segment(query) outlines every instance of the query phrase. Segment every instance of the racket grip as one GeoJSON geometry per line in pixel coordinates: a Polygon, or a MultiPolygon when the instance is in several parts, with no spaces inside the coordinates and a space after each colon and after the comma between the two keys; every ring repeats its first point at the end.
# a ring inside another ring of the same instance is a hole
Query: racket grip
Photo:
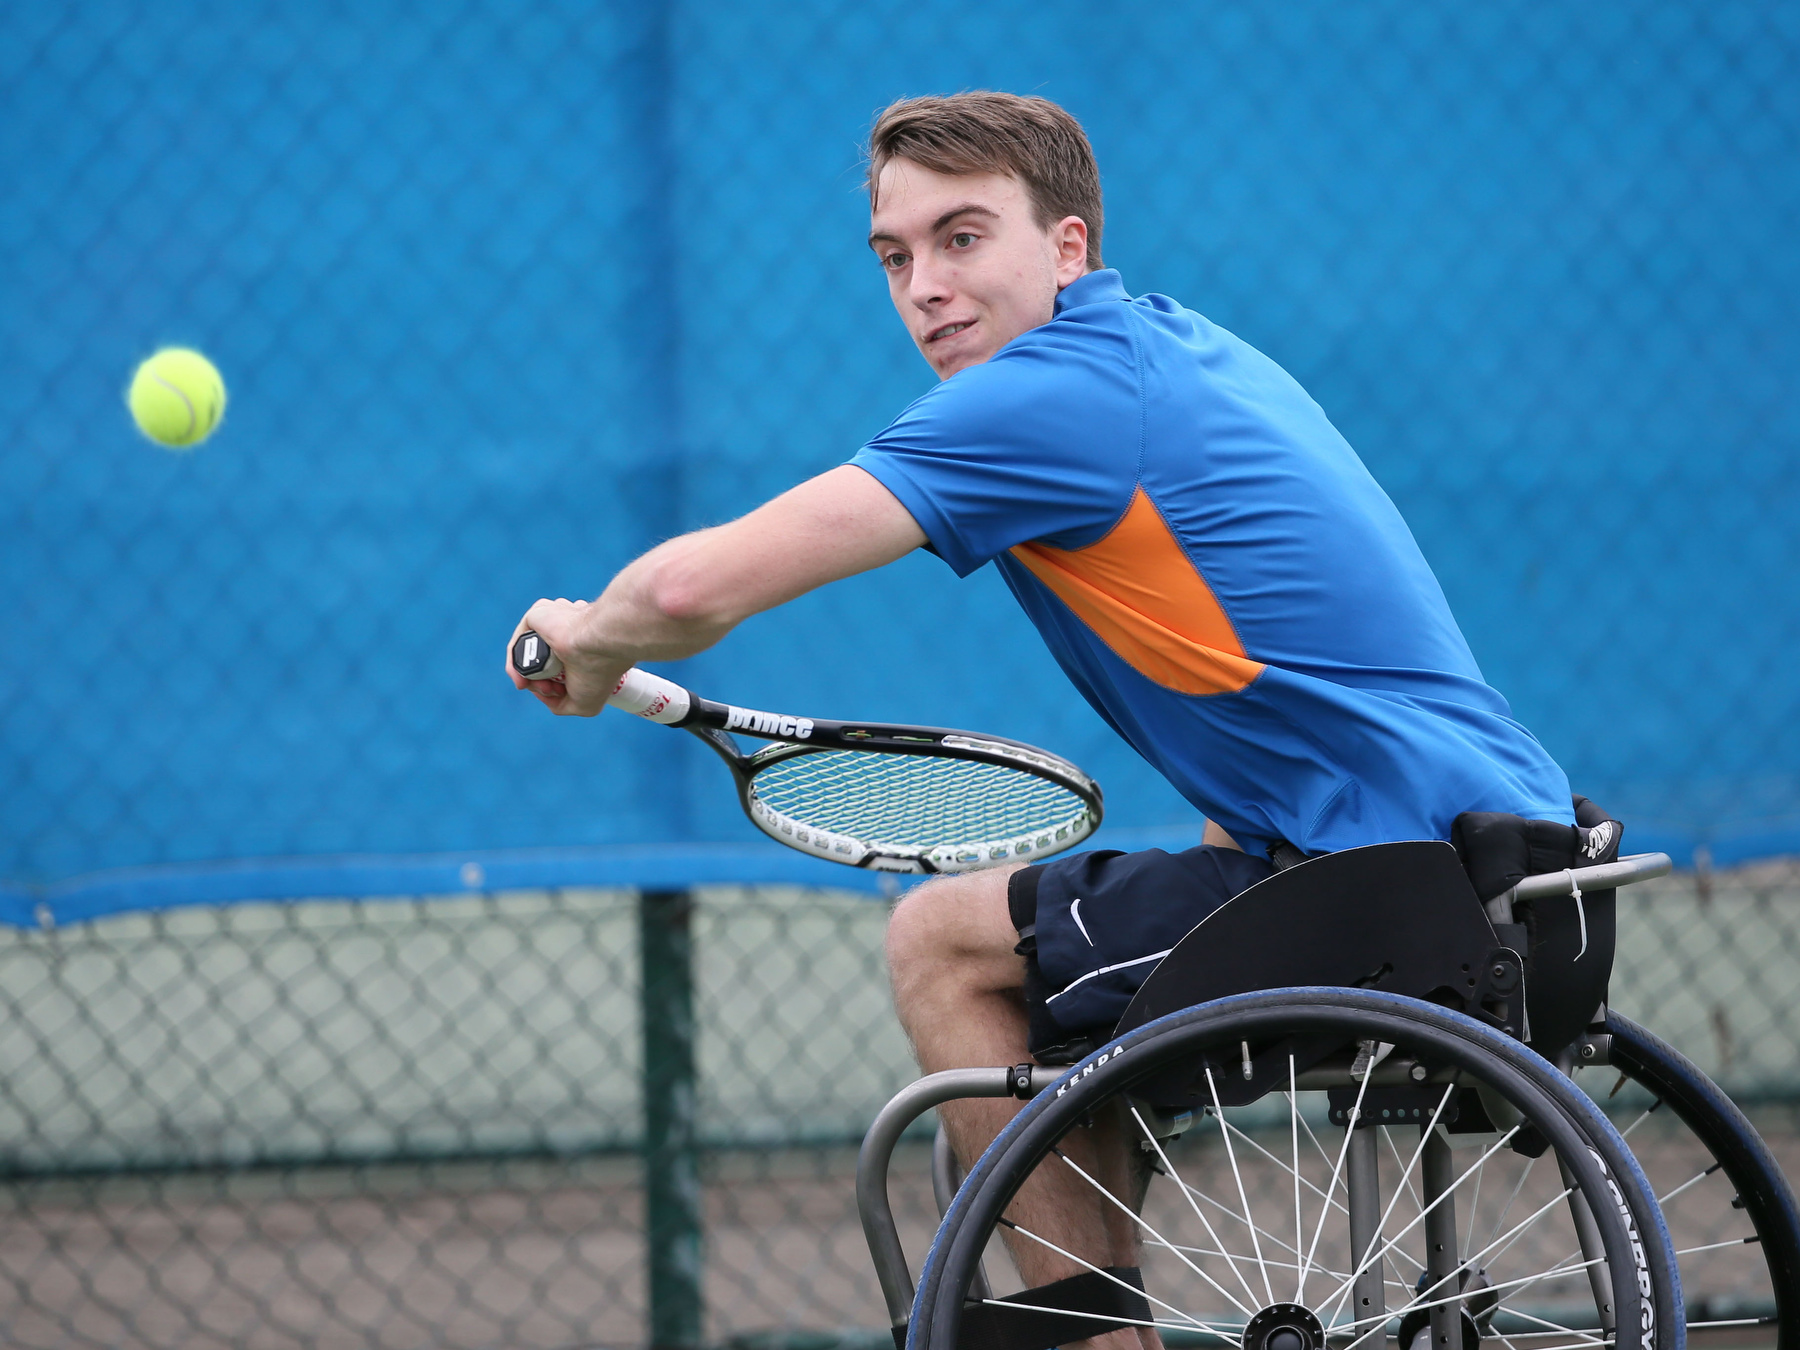
{"type": "Polygon", "coordinates": [[[624,675],[608,702],[608,706],[665,725],[678,723],[688,715],[692,705],[692,697],[687,689],[658,675],[632,667],[624,675]]]}
{"type": "Polygon", "coordinates": [[[512,667],[527,680],[559,679],[563,672],[562,663],[543,638],[533,630],[526,630],[516,638],[511,650],[512,667]]]}
{"type": "MultiPolygon", "coordinates": [[[[607,702],[610,707],[663,724],[673,724],[682,720],[690,710],[693,700],[687,689],[667,679],[637,668],[627,670],[607,702]]],[[[526,630],[514,642],[511,653],[513,666],[527,680],[560,678],[563,672],[562,662],[536,631],[526,630]]]]}

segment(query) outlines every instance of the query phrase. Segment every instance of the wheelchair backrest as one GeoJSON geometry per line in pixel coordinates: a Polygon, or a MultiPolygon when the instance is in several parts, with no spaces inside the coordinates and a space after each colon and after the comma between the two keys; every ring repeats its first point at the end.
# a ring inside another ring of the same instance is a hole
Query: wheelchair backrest
{"type": "Polygon", "coordinates": [[[1174,1011],[1219,997],[1277,987],[1327,985],[1375,988],[1465,1007],[1480,987],[1483,964],[1499,942],[1451,845],[1434,840],[1371,845],[1324,855],[1272,875],[1220,907],[1187,934],[1148,977],[1118,1026],[1121,1033],[1174,1011]]]}
{"type": "Polygon", "coordinates": [[[1317,857],[1275,874],[1229,901],[1189,932],[1150,974],[1117,1026],[1118,1035],[1174,1011],[1225,996],[1279,987],[1340,986],[1375,988],[1451,1006],[1530,1039],[1539,1052],[1553,1055],[1580,1033],[1605,997],[1614,940],[1612,891],[1597,895],[1587,914],[1591,949],[1577,964],[1562,906],[1539,906],[1545,921],[1507,925],[1495,931],[1453,846],[1436,840],[1370,845],[1317,857]],[[1526,982],[1527,999],[1519,998],[1519,982],[1526,982]]]}

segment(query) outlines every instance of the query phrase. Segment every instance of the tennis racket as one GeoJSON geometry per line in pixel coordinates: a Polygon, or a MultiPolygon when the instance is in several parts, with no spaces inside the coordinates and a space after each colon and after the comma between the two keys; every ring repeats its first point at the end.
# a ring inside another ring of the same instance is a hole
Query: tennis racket
{"type": "MultiPolygon", "coordinates": [[[[959,873],[1047,857],[1087,839],[1103,820],[1101,788],[1075,764],[1020,742],[956,730],[904,725],[840,722],[746,709],[705,699],[663,677],[636,668],[627,671],[607,705],[660,724],[686,729],[707,743],[731,770],[744,812],[770,838],[804,853],[853,866],[892,872],[959,873]],[[733,732],[776,742],[746,755],[733,737],[733,732]]],[[[539,634],[528,630],[517,637],[511,651],[514,668],[528,680],[560,677],[562,664],[539,634]]]]}

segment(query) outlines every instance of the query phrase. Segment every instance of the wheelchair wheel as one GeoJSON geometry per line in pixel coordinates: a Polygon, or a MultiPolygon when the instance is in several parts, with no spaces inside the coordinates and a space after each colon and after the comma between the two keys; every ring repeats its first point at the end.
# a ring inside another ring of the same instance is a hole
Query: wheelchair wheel
{"type": "MultiPolygon", "coordinates": [[[[1682,1167],[1656,1181],[1684,1284],[1689,1332],[1774,1326],[1776,1350],[1800,1350],[1800,1215],[1792,1190],[1765,1144],[1735,1104],[1681,1053],[1623,1015],[1609,1010],[1605,1029],[1611,1035],[1610,1067],[1651,1094],[1649,1109],[1623,1117],[1624,1134],[1635,1144],[1657,1129],[1656,1112],[1673,1113],[1699,1147],[1684,1149],[1673,1139],[1682,1167]]],[[[1580,1076],[1603,1099],[1617,1081],[1606,1067],[1595,1067],[1580,1076]]]]}
{"type": "Polygon", "coordinates": [[[1109,1044],[1026,1105],[977,1162],[951,1204],[923,1267],[906,1340],[913,1350],[1043,1347],[1102,1335],[1119,1350],[1155,1330],[1166,1344],[1288,1350],[1384,1350],[1397,1318],[1401,1350],[1586,1350],[1605,1346],[1681,1350],[1686,1338],[1679,1282],[1658,1206],[1634,1159],[1599,1109],[1553,1066],[1498,1031],[1439,1006],[1367,990],[1289,988],[1226,998],[1162,1018],[1109,1044]],[[988,1261],[994,1294],[971,1298],[979,1264],[998,1233],[1018,1272],[988,1261]]]}

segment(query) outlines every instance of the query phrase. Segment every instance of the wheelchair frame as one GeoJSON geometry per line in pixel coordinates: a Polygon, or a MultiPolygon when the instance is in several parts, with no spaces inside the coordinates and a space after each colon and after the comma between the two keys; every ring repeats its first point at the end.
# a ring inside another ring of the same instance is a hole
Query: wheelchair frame
{"type": "MultiPolygon", "coordinates": [[[[909,1085],[886,1104],[867,1132],[858,1161],[856,1188],[858,1209],[897,1343],[905,1344],[909,1321],[915,1314],[918,1297],[893,1218],[887,1183],[893,1150],[908,1127],[927,1110],[958,1099],[1011,1097],[1029,1102],[1054,1086],[1067,1091],[1066,1083],[1092,1071],[1093,1056],[1071,1068],[1022,1064],[1008,1067],[957,1069],[929,1075],[909,1085]]],[[[1641,854],[1607,864],[1530,877],[1481,906],[1487,922],[1475,925],[1487,931],[1489,965],[1480,971],[1480,989],[1471,977],[1469,1007],[1477,1018],[1514,1041],[1523,1041],[1523,960],[1499,939],[1524,933],[1515,923],[1515,906],[1568,895],[1579,908],[1583,895],[1666,875],[1672,866],[1664,854],[1641,854]]],[[[1373,1189],[1375,1130],[1358,1128],[1346,1139],[1346,1198],[1352,1246],[1361,1251],[1381,1228],[1373,1189]]],[[[1185,1005],[1172,979],[1157,980],[1167,966],[1175,974],[1179,945],[1145,982],[1144,991],[1163,985],[1160,1002],[1141,993],[1107,1044],[1112,1047],[1127,1033],[1184,1006],[1196,1012],[1226,1001],[1208,996],[1185,1005]]],[[[1750,1129],[1737,1115],[1737,1136],[1725,1128],[1724,1109],[1736,1110],[1718,1093],[1716,1100],[1697,1087],[1676,1103],[1677,1113],[1717,1129],[1695,1128],[1712,1153],[1721,1152],[1714,1139],[1735,1138],[1750,1129]]],[[[1571,1212],[1597,1305],[1604,1310],[1610,1305],[1602,1282],[1608,1277],[1593,1214],[1577,1195],[1570,1195],[1571,1212]]],[[[1568,1047],[1558,1068],[1566,1085],[1571,1066],[1612,1063],[1614,1038],[1604,1028],[1606,1009],[1603,1002],[1591,1027],[1568,1047]]],[[[1451,1081],[1440,1068],[1397,1057],[1366,1070],[1362,1077],[1370,1087],[1415,1086],[1424,1082],[1451,1081]]],[[[1419,1147],[1425,1156],[1424,1203],[1428,1210],[1444,1187],[1449,1148],[1423,1127],[1419,1147]]],[[[948,1210],[959,1181],[941,1126],[933,1156],[933,1182],[941,1216],[948,1210]]],[[[1297,1074],[1296,1090],[1351,1087],[1357,1082],[1346,1063],[1321,1063],[1297,1074]]],[[[1429,1315],[1433,1346],[1448,1349],[1461,1327],[1460,1305],[1432,1307],[1429,1315]]],[[[1379,1269],[1356,1275],[1355,1306],[1386,1307],[1379,1269]]],[[[1448,1228],[1426,1216],[1428,1243],[1442,1252],[1447,1240],[1452,1272],[1459,1257],[1453,1220],[1448,1228]]],[[[1770,1224],[1796,1230],[1792,1195],[1769,1199],[1770,1224]]],[[[1779,1261],[1792,1259],[1795,1282],[1800,1285],[1800,1238],[1786,1254],[1770,1251],[1771,1272],[1779,1287],[1782,1277],[1779,1261]]],[[[1787,1307],[1800,1293],[1777,1287],[1782,1322],[1791,1322],[1794,1309],[1787,1307]]],[[[1343,990],[1346,999],[1356,1000],[1343,986],[1323,985],[1288,991],[1295,995],[1318,995],[1343,990]]],[[[1774,1166],[1764,1150],[1761,1164],[1738,1149],[1737,1171],[1774,1166]]],[[[1629,1052],[1643,1058],[1646,1034],[1620,1018],[1632,1033],[1629,1052]]],[[[988,1296],[978,1263],[969,1290],[977,1300],[988,1296]]],[[[1245,1042],[1245,1079],[1251,1078],[1250,1049],[1245,1042]]],[[[1583,952],[1586,948],[1586,911],[1580,911],[1583,952]]],[[[1370,1328],[1356,1337],[1361,1345],[1376,1333],[1370,1328]]],[[[1636,1164],[1626,1152],[1623,1164],[1636,1172],[1636,1164]]],[[[1672,1309],[1680,1309],[1679,1288],[1674,1290],[1672,1309]]],[[[1683,1060],[1682,1064],[1703,1084],[1704,1078],[1683,1060]]],[[[1764,1216],[1753,1215],[1762,1231],[1764,1216]]],[[[1472,896],[1464,878],[1464,896],[1472,896]]]]}

